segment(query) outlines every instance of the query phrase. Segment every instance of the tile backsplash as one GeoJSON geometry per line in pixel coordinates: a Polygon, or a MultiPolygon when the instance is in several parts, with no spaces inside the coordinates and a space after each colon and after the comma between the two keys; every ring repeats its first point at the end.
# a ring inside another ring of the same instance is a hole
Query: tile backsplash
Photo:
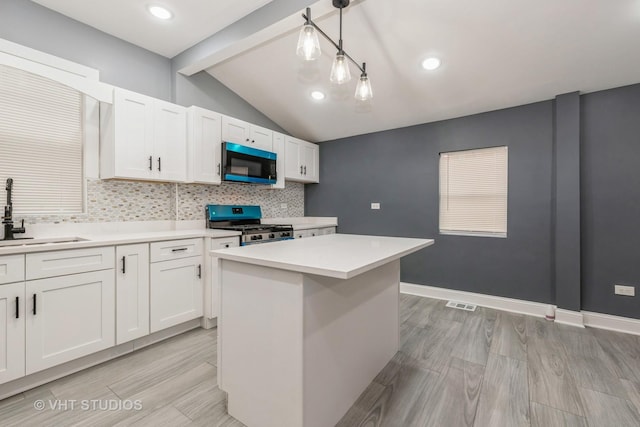
{"type": "MultiPolygon", "coordinates": [[[[86,213],[58,215],[32,215],[24,218],[27,224],[50,223],[122,222],[129,221],[194,220],[204,219],[204,205],[209,204],[237,204],[260,205],[264,218],[304,216],[304,184],[287,182],[285,189],[273,190],[257,185],[228,183],[224,182],[220,185],[182,184],[108,180],[87,180],[86,213]]],[[[18,213],[15,218],[22,218],[18,213]]]]}

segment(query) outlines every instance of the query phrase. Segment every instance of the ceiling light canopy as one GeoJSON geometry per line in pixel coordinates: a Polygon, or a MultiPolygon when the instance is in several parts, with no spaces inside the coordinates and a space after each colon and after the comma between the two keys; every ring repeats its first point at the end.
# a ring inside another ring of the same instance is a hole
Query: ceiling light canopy
{"type": "Polygon", "coordinates": [[[152,5],[148,7],[149,12],[155,17],[162,20],[167,20],[172,18],[173,14],[167,9],[161,6],[156,5],[152,5]]]}
{"type": "Polygon", "coordinates": [[[441,63],[440,59],[435,57],[431,57],[426,59],[422,62],[422,67],[426,70],[432,71],[440,67],[441,63]]]}
{"type": "Polygon", "coordinates": [[[357,100],[364,101],[370,100],[373,96],[371,88],[371,84],[366,71],[366,64],[362,62],[362,66],[350,57],[343,49],[342,30],[342,10],[349,5],[350,0],[332,0],[334,7],[339,8],[340,12],[340,30],[338,43],[335,42],[314,23],[311,19],[311,12],[310,8],[306,8],[306,14],[301,15],[305,19],[305,23],[300,32],[296,52],[298,56],[304,60],[310,61],[319,58],[321,54],[321,50],[318,38],[318,33],[334,45],[337,50],[332,66],[330,74],[330,81],[335,84],[345,84],[351,80],[351,75],[348,62],[352,62],[361,72],[360,79],[356,87],[355,97],[357,100]]]}
{"type": "Polygon", "coordinates": [[[319,91],[316,90],[316,91],[311,92],[311,97],[316,100],[322,100],[325,98],[325,94],[323,92],[319,91]]]}

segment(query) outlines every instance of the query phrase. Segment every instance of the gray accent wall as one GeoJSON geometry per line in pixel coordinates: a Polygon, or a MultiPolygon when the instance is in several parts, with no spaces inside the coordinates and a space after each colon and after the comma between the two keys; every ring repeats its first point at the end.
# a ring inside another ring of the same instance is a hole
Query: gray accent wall
{"type": "Polygon", "coordinates": [[[312,216],[338,216],[340,233],[369,234],[435,238],[436,244],[402,260],[402,281],[547,303],[554,301],[551,260],[552,240],[551,217],[553,139],[553,101],[538,103],[456,119],[358,136],[320,144],[320,184],[305,186],[305,214],[312,216]],[[438,226],[439,206],[438,174],[439,153],[500,145],[509,146],[508,239],[499,238],[440,235],[438,226]],[[381,202],[381,210],[370,210],[370,202],[381,202]]]}
{"type": "Polygon", "coordinates": [[[640,84],[583,95],[581,99],[582,167],[581,195],[582,213],[582,309],[628,317],[640,318],[640,92],[640,84]],[[614,295],[614,284],[635,285],[636,297],[614,295]]]}
{"type": "Polygon", "coordinates": [[[435,238],[436,244],[402,260],[402,281],[555,304],[562,308],[574,311],[584,310],[640,319],[640,97],[640,84],[582,95],[576,92],[559,96],[554,100],[461,118],[331,141],[320,144],[320,184],[305,186],[305,215],[339,217],[339,232],[435,238]],[[495,146],[509,145],[508,235],[507,239],[439,235],[438,230],[438,160],[440,152],[495,146]],[[637,297],[614,295],[614,284],[636,286],[637,297]],[[370,202],[381,202],[382,210],[370,210],[370,202]]]}

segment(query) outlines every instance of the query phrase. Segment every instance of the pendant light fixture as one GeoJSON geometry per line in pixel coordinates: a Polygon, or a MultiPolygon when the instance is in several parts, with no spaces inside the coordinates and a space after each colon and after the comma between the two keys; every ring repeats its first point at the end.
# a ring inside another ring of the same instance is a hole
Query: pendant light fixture
{"type": "Polygon", "coordinates": [[[356,87],[355,98],[360,101],[365,101],[370,100],[373,96],[371,84],[366,71],[366,64],[362,62],[362,66],[351,58],[343,49],[342,31],[342,10],[349,5],[350,0],[332,0],[333,6],[340,10],[340,30],[338,43],[336,43],[311,20],[311,12],[310,8],[306,8],[306,14],[301,15],[305,20],[305,24],[301,30],[298,41],[296,53],[301,58],[308,61],[317,59],[321,53],[317,32],[331,43],[337,50],[332,66],[330,76],[330,82],[341,85],[347,83],[351,80],[351,75],[349,67],[349,62],[353,63],[361,72],[360,79],[356,87]]]}

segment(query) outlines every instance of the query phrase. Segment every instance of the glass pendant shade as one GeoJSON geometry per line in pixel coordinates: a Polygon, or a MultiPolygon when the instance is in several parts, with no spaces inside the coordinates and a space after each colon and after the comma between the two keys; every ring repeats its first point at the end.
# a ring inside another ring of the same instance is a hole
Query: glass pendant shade
{"type": "Polygon", "coordinates": [[[362,74],[356,88],[355,97],[357,100],[364,101],[370,100],[373,96],[370,80],[366,74],[362,74]]]}
{"type": "Polygon", "coordinates": [[[320,57],[321,51],[317,33],[311,24],[305,24],[300,31],[296,53],[301,58],[308,61],[314,60],[320,57]]]}
{"type": "Polygon", "coordinates": [[[349,82],[351,78],[350,72],[347,60],[344,54],[338,53],[335,58],[331,70],[330,79],[331,83],[339,84],[343,84],[349,82]]]}

